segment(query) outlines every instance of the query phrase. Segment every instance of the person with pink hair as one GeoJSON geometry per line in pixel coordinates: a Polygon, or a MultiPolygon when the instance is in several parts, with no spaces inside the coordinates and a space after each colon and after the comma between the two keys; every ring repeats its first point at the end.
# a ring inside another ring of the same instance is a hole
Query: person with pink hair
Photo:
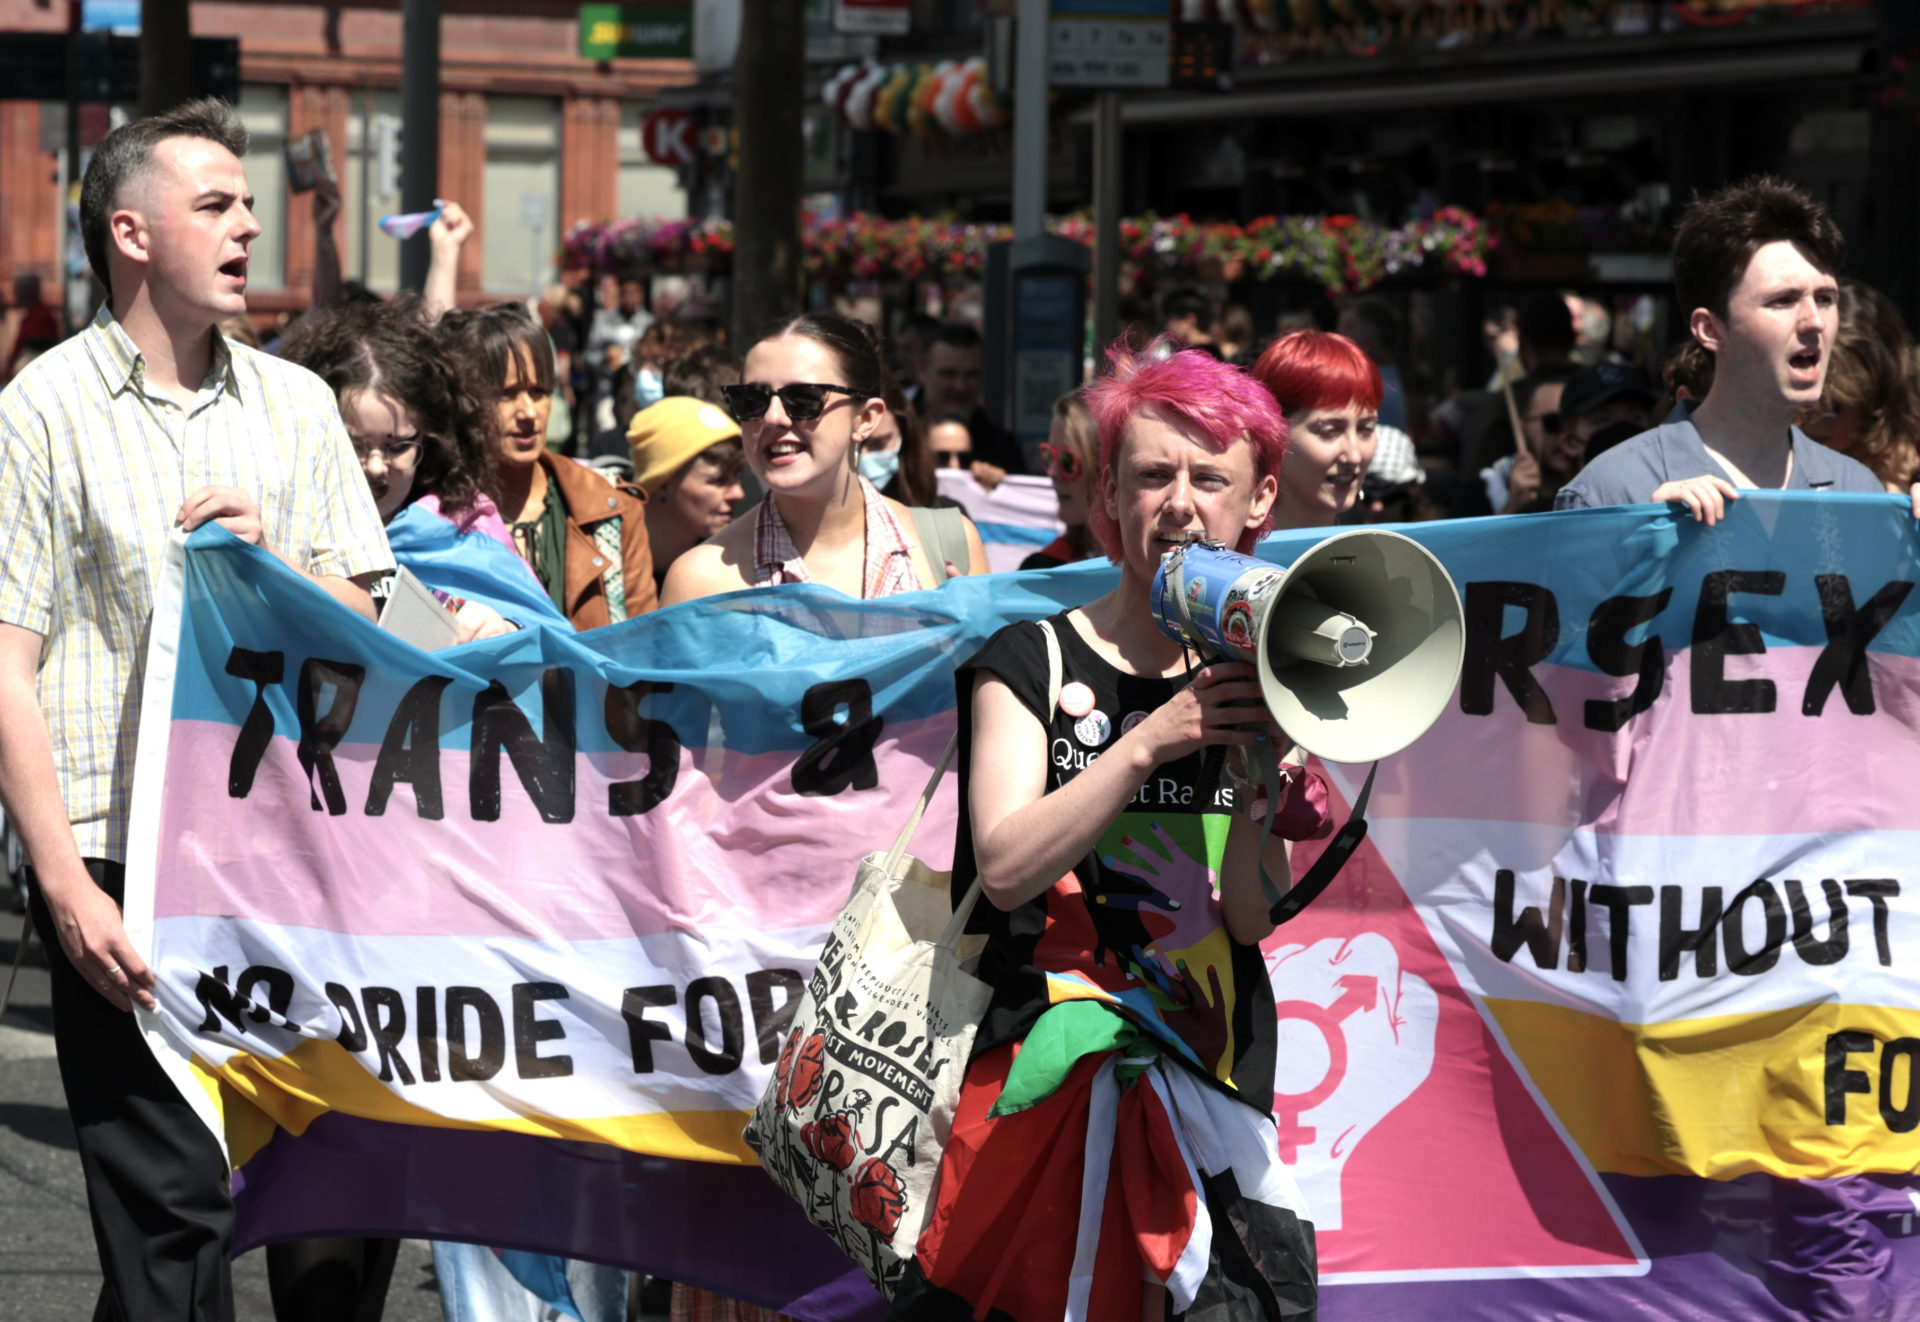
{"type": "Polygon", "coordinates": [[[1288,845],[1254,800],[1221,784],[1219,751],[1285,739],[1264,710],[1252,666],[1198,659],[1155,627],[1149,594],[1161,555],[1195,533],[1247,552],[1269,527],[1288,430],[1270,394],[1247,374],[1206,354],[1153,347],[1142,355],[1116,345],[1108,374],[1086,389],[1101,458],[1088,527],[1120,572],[1118,587],[1088,605],[1000,631],[959,672],[961,805],[953,877],[956,904],[979,882],[972,927],[987,937],[978,972],[994,991],[967,1067],[928,1222],[895,1296],[892,1319],[1164,1319],[1168,1314],[1307,1319],[1316,1307],[1312,1224],[1278,1154],[1271,1107],[1277,1046],[1274,999],[1258,943],[1273,930],[1260,865],[1279,888],[1289,883],[1288,845]]]}

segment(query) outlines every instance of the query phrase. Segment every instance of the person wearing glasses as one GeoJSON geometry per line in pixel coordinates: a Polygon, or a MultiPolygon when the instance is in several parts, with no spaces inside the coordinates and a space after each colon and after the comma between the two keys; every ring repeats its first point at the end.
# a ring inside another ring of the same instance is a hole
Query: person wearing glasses
{"type": "Polygon", "coordinates": [[[1045,471],[1053,485],[1064,530],[1052,543],[1028,556],[1020,565],[1021,570],[1050,568],[1087,559],[1100,550],[1087,525],[1097,474],[1097,430],[1080,392],[1073,392],[1056,399],[1048,439],[1038,447],[1045,471]]]}
{"type": "MultiPolygon", "coordinates": [[[[290,331],[281,356],[319,376],[333,392],[397,561],[446,598],[455,612],[460,642],[507,633],[519,624],[565,625],[537,580],[514,552],[510,535],[486,489],[493,477],[490,409],[437,347],[414,299],[391,304],[359,303],[307,314],[290,331]]],[[[391,592],[391,575],[372,587],[377,605],[391,592]]]]}
{"type": "Polygon", "coordinates": [[[1504,514],[1550,512],[1559,489],[1577,475],[1585,458],[1585,438],[1569,425],[1560,408],[1567,383],[1575,373],[1546,371],[1514,388],[1526,446],[1524,451],[1503,457],[1482,475],[1491,510],[1504,514]]]}
{"type": "Polygon", "coordinates": [[[1333,333],[1300,330],[1275,341],[1258,358],[1252,373],[1276,399],[1287,422],[1288,446],[1280,474],[1274,522],[1278,528],[1330,527],[1359,503],[1364,478],[1373,459],[1383,384],[1378,367],[1352,339],[1333,333]]]}
{"type": "Polygon", "coordinates": [[[741,428],[746,462],[766,493],[753,512],[675,560],[662,589],[663,606],[770,583],[818,582],[860,599],[935,587],[952,574],[987,572],[986,557],[977,531],[962,515],[907,507],[882,495],[860,471],[861,452],[888,416],[882,362],[872,339],[859,324],[834,314],[803,314],[775,324],[746,354],[743,382],[723,389],[728,409],[741,428]]]}

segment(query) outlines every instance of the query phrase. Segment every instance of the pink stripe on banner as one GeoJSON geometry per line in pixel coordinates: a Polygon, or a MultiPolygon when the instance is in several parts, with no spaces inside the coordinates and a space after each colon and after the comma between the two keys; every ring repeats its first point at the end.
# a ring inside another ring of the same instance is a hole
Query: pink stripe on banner
{"type": "MultiPolygon", "coordinates": [[[[729,926],[774,931],[829,924],[843,908],[861,856],[889,848],[953,731],[954,717],[890,723],[876,751],[879,787],[804,798],[791,789],[792,752],[750,755],[703,749],[683,750],[673,794],[643,816],[609,817],[607,786],[647,774],[644,754],[595,754],[578,757],[574,821],[542,822],[503,754],[500,820],[473,822],[468,811],[469,753],[444,749],[440,757],[445,818],[422,822],[410,787],[397,785],[382,816],[364,815],[377,745],[343,745],[334,753],[348,812],[336,818],[312,809],[294,740],[274,738],[245,801],[229,800],[224,787],[237,727],[204,721],[173,723],[162,811],[155,917],[226,917],[361,936],[466,935],[582,941],[729,926]]],[[[958,777],[948,776],[917,832],[913,852],[933,867],[950,867],[958,777]]]]}
{"type": "Polygon", "coordinates": [[[1920,659],[1868,654],[1876,715],[1854,715],[1838,688],[1829,693],[1820,717],[1803,716],[1802,703],[1819,649],[1797,648],[1726,658],[1726,680],[1772,680],[1776,690],[1772,713],[1693,714],[1689,650],[1669,652],[1664,690],[1650,709],[1633,717],[1619,735],[1592,730],[1585,725],[1585,702],[1623,698],[1638,681],[1543,664],[1531,669],[1552,703],[1554,725],[1529,724],[1505,684],[1496,678],[1491,716],[1464,716],[1456,701],[1419,743],[1381,766],[1373,810],[1381,817],[1522,822],[1627,836],[1778,835],[1914,828],[1914,786],[1920,783],[1920,659]]]}

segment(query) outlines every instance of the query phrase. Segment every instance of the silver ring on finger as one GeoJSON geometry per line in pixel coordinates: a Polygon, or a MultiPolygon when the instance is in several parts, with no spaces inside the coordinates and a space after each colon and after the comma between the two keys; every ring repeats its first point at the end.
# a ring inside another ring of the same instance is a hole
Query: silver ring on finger
{"type": "Polygon", "coordinates": [[[121,966],[116,965],[110,967],[105,970],[106,975],[110,978],[116,978],[122,971],[121,966]]]}

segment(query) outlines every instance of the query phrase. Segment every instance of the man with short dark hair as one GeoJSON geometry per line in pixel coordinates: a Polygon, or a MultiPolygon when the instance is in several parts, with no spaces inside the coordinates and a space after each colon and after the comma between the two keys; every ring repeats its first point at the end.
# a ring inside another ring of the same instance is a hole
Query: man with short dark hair
{"type": "Polygon", "coordinates": [[[1602,362],[1581,369],[1567,380],[1559,405],[1562,425],[1583,445],[1602,429],[1620,423],[1636,424],[1635,433],[1646,428],[1658,396],[1644,372],[1636,366],[1624,363],[1602,362]]]}
{"type": "MultiPolygon", "coordinates": [[[[1608,449],[1557,494],[1555,509],[1676,500],[1707,525],[1717,522],[1742,488],[1879,492],[1885,490],[1867,467],[1812,440],[1792,423],[1797,411],[1819,402],[1838,321],[1838,273],[1845,256],[1844,238],[1826,210],[1798,188],[1777,178],[1757,177],[1691,203],[1676,230],[1673,255],[1676,293],[1693,337],[1714,359],[1712,385],[1703,401],[1680,403],[1665,423],[1608,449]]],[[[1920,485],[1915,485],[1915,509],[1920,514],[1920,485]]]]}
{"type": "Polygon", "coordinates": [[[121,915],[135,741],[153,596],[171,530],[213,522],[276,555],[338,601],[372,619],[368,584],[394,569],[380,520],[329,389],[314,375],[223,339],[216,324],[244,311],[249,245],[259,233],[241,161],[247,136],[228,107],[206,99],[117,129],[100,142],[82,184],[81,227],[88,254],[111,299],[88,329],[33,362],[0,396],[0,795],[35,864],[34,925],[47,936],[57,1054],[81,1159],[104,1279],[96,1317],[135,1320],[233,1318],[229,1254],[234,1223],[223,1150],[143,1041],[130,1007],[154,1008],[155,977],[128,936],[121,915]]]}
{"type": "MultiPolygon", "coordinates": [[[[1516,313],[1517,361],[1524,374],[1513,380],[1511,367],[1503,365],[1480,408],[1473,431],[1468,436],[1465,452],[1467,472],[1483,472],[1518,451],[1501,381],[1509,380],[1516,400],[1531,394],[1539,385],[1549,381],[1564,381],[1576,367],[1573,356],[1577,335],[1574,318],[1564,298],[1550,291],[1539,291],[1522,302],[1516,313]]],[[[1463,500],[1470,506],[1473,499],[1465,487],[1456,505],[1456,516],[1471,509],[1462,509],[1463,500]]]]}
{"type": "Polygon", "coordinates": [[[1167,295],[1163,304],[1162,333],[1186,348],[1210,347],[1213,341],[1208,329],[1212,311],[1211,303],[1203,293],[1193,289],[1177,289],[1167,295]]]}
{"type": "Polygon", "coordinates": [[[927,350],[925,376],[914,404],[924,423],[930,424],[951,414],[965,418],[973,441],[974,462],[1000,470],[991,483],[1007,473],[1024,474],[1027,470],[1024,457],[1016,438],[989,418],[980,402],[985,360],[983,342],[978,330],[961,322],[941,324],[927,350]]]}

